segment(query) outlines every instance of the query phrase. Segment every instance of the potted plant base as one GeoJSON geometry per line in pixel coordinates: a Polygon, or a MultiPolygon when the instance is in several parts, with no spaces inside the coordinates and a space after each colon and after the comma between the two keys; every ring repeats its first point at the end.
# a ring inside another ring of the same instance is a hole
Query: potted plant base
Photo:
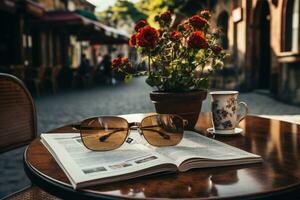
{"type": "Polygon", "coordinates": [[[159,92],[155,91],[150,93],[150,98],[153,103],[154,103],[155,107],[157,113],[162,114],[175,114],[180,116],[184,119],[188,121],[187,127],[184,127],[188,130],[193,130],[197,122],[200,111],[201,113],[202,101],[206,99],[207,93],[207,91],[203,90],[201,91],[194,91],[178,93],[168,92],[159,92]]]}

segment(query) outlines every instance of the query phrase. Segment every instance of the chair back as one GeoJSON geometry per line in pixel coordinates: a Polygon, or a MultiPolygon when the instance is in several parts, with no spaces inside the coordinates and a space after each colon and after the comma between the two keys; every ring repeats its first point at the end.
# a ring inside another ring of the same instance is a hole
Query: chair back
{"type": "Polygon", "coordinates": [[[22,146],[29,143],[37,136],[36,117],[36,113],[32,98],[30,94],[21,81],[17,78],[13,76],[8,74],[0,73],[0,153],[22,146]]]}

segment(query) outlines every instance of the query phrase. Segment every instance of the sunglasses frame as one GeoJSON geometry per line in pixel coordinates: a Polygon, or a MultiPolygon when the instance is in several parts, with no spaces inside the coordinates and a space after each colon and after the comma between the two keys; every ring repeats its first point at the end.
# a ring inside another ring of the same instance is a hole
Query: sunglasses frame
{"type": "MultiPolygon", "coordinates": [[[[142,122],[133,122],[129,123],[128,120],[122,117],[116,116],[101,116],[88,118],[84,120],[80,123],[75,125],[72,125],[72,128],[80,131],[80,137],[83,144],[87,149],[94,151],[108,151],[120,148],[124,143],[127,139],[130,133],[130,130],[135,130],[137,129],[139,133],[150,145],[155,146],[157,145],[152,145],[144,135],[143,132],[141,125],[144,120],[150,117],[157,116],[166,115],[173,116],[177,117],[182,120],[183,129],[184,131],[184,127],[186,127],[188,123],[188,121],[184,119],[180,116],[175,114],[153,114],[145,117],[140,121],[142,122]],[[117,147],[112,149],[104,150],[97,150],[89,148],[85,143],[83,137],[82,138],[81,124],[86,121],[89,120],[101,118],[106,118],[104,117],[115,118],[116,118],[124,120],[128,123],[127,124],[126,136],[122,143],[117,147]]],[[[179,142],[183,139],[181,137],[181,139],[179,142]]],[[[169,146],[173,146],[175,145],[171,145],[169,146]]],[[[175,144],[176,145],[179,143],[175,144]]]]}

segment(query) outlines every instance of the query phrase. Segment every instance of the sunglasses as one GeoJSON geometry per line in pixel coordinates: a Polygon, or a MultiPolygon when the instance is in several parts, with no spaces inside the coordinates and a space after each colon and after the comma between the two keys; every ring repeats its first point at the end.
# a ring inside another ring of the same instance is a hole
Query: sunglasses
{"type": "Polygon", "coordinates": [[[187,121],[177,115],[169,114],[158,114],[144,117],[140,123],[136,122],[130,123],[125,119],[121,117],[113,116],[107,116],[95,117],[87,119],[83,121],[77,125],[72,126],[80,131],[81,139],[86,148],[95,151],[106,151],[116,149],[120,147],[126,140],[129,134],[129,129],[136,129],[146,140],[150,144],[157,147],[170,146],[176,145],[182,140],[184,131],[184,127],[187,125],[187,121]]]}

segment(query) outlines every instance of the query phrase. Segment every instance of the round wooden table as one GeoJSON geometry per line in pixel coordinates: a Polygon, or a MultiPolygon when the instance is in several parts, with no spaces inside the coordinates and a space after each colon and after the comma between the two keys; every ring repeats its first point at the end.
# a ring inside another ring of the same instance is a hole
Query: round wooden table
{"type": "MultiPolygon", "coordinates": [[[[24,155],[24,164],[25,170],[32,182],[50,193],[62,198],[69,199],[123,199],[184,198],[209,199],[254,199],[258,198],[267,199],[300,199],[299,193],[300,189],[300,125],[253,116],[248,116],[239,125],[245,130],[241,135],[231,136],[216,136],[215,139],[255,154],[261,155],[264,159],[264,163],[235,166],[201,169],[193,170],[183,173],[142,177],[136,179],[90,187],[78,190],[73,190],[68,179],[51,155],[37,137],[28,147],[24,155]]],[[[201,113],[195,129],[202,134],[207,134],[205,130],[211,126],[210,116],[209,113],[201,113]]],[[[69,125],[50,132],[75,132],[69,125]]]]}

